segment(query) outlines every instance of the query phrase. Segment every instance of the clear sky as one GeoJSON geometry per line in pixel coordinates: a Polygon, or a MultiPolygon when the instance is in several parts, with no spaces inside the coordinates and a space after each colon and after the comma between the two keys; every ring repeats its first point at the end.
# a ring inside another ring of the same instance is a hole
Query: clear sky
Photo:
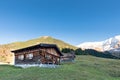
{"type": "Polygon", "coordinates": [[[24,41],[42,36],[52,36],[52,37],[60,39],[71,44],[76,45],[83,42],[94,41],[100,41],[120,34],[120,0],[0,0],[0,44],[11,43],[9,42],[20,41],[24,41]]]}

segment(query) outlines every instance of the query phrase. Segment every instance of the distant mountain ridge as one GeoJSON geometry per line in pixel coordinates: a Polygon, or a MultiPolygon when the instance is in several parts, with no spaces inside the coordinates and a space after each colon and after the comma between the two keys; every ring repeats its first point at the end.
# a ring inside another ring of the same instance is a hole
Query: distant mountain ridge
{"type": "Polygon", "coordinates": [[[102,42],[85,42],[76,46],[79,48],[84,49],[93,49],[98,51],[102,51],[102,42]]]}
{"type": "Polygon", "coordinates": [[[120,48],[120,35],[116,36],[115,36],[111,38],[104,40],[106,41],[94,42],[87,42],[77,45],[77,47],[84,49],[94,49],[98,51],[109,51],[115,49],[120,48]]]}

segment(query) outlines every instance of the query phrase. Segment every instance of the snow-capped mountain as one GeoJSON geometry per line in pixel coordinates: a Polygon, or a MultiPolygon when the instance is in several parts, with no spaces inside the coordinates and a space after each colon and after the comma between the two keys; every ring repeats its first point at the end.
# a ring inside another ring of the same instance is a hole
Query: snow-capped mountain
{"type": "Polygon", "coordinates": [[[113,37],[108,39],[104,41],[96,42],[86,42],[79,45],[77,47],[84,49],[94,49],[100,51],[107,51],[119,48],[120,46],[120,35],[113,37]]]}
{"type": "Polygon", "coordinates": [[[87,42],[83,43],[77,46],[78,47],[84,49],[94,49],[99,51],[103,50],[102,49],[103,42],[87,42]]]}
{"type": "Polygon", "coordinates": [[[120,35],[118,36],[116,36],[112,38],[110,38],[104,41],[102,47],[103,45],[103,49],[104,51],[109,50],[116,49],[120,47],[120,35]]]}

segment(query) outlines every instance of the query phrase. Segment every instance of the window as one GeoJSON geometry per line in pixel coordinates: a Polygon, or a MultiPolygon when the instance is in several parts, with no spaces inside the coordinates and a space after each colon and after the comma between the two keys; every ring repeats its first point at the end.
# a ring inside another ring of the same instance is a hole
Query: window
{"type": "Polygon", "coordinates": [[[45,59],[51,59],[51,56],[49,55],[44,56],[47,58],[45,59]]]}
{"type": "Polygon", "coordinates": [[[32,59],[33,58],[33,54],[31,53],[29,54],[27,54],[26,57],[28,59],[32,59]]]}
{"type": "Polygon", "coordinates": [[[24,60],[24,55],[19,55],[18,58],[20,60],[24,60]]]}

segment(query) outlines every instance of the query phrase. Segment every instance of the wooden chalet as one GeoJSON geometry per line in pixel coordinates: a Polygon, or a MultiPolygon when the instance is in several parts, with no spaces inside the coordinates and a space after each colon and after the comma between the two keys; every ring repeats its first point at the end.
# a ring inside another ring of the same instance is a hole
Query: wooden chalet
{"type": "Polygon", "coordinates": [[[15,65],[18,64],[60,64],[60,60],[61,56],[63,56],[58,47],[56,46],[58,45],[52,44],[46,44],[42,43],[40,44],[36,44],[38,45],[31,46],[24,48],[12,51],[14,53],[15,57],[15,65]]]}

